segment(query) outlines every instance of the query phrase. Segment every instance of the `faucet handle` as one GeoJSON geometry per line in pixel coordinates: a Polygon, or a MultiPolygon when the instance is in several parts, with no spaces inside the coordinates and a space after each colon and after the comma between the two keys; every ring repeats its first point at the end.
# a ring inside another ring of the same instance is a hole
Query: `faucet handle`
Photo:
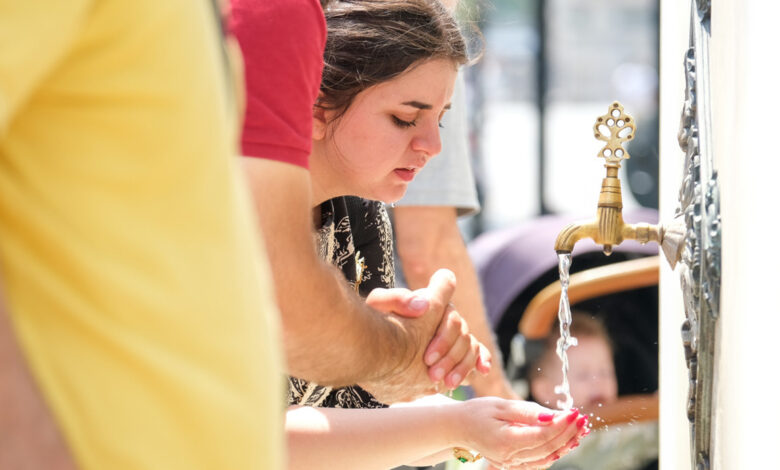
{"type": "Polygon", "coordinates": [[[632,117],[624,112],[624,107],[617,100],[609,106],[607,114],[598,117],[593,127],[595,138],[608,143],[600,150],[598,156],[605,158],[607,162],[607,166],[615,166],[619,167],[621,160],[630,158],[630,154],[622,147],[623,143],[633,139],[636,132],[636,124],[632,117]]]}

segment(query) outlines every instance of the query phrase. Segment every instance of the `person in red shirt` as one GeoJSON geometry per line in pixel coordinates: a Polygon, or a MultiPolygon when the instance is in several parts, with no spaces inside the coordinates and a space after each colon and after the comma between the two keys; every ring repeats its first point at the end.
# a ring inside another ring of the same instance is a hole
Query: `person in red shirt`
{"type": "Polygon", "coordinates": [[[326,28],[322,8],[316,0],[231,0],[230,30],[239,42],[244,59],[246,87],[246,111],[241,143],[245,171],[251,188],[258,220],[272,267],[281,314],[288,373],[324,385],[375,384],[370,390],[381,400],[388,403],[429,393],[434,383],[442,381],[449,388],[456,388],[474,368],[485,374],[490,368],[490,355],[481,344],[477,355],[471,352],[475,340],[468,332],[464,319],[448,304],[456,285],[452,273],[432,277],[428,287],[414,292],[404,289],[389,289],[377,292],[367,303],[350,290],[338,270],[318,258],[312,239],[312,192],[308,163],[312,142],[312,110],[319,91],[326,37],[326,28]]]}

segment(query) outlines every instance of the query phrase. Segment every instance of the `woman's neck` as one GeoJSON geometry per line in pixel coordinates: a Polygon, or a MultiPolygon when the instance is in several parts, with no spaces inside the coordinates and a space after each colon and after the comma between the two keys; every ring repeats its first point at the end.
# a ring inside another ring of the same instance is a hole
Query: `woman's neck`
{"type": "Polygon", "coordinates": [[[309,161],[309,167],[311,179],[312,199],[313,206],[317,206],[326,201],[335,197],[347,195],[339,183],[339,175],[335,174],[331,165],[328,164],[327,159],[324,155],[322,147],[322,141],[314,140],[312,147],[312,152],[309,161]]]}

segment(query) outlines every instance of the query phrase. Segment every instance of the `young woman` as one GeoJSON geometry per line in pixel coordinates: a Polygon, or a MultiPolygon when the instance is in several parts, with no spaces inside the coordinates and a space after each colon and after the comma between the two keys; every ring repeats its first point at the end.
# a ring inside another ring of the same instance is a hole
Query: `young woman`
{"type": "MultiPolygon", "coordinates": [[[[330,3],[325,12],[328,30],[321,94],[313,114],[313,144],[310,165],[320,255],[340,268],[349,282],[364,295],[381,296],[381,288],[393,287],[391,230],[382,202],[398,201],[417,172],[442,149],[438,133],[441,119],[449,107],[458,67],[467,61],[466,45],[451,14],[436,0],[355,0],[330,3]]],[[[386,468],[410,462],[433,462],[451,458],[455,448],[474,449],[494,465],[517,469],[546,467],[571,449],[587,431],[586,418],[575,411],[556,412],[532,403],[488,398],[464,402],[424,400],[413,406],[387,408],[370,394],[370,384],[334,389],[290,378],[288,405],[318,405],[292,408],[286,413],[290,468],[386,468]]],[[[448,387],[463,377],[439,376],[434,369],[433,375],[448,387]]],[[[478,343],[462,345],[478,355],[478,343]]]]}

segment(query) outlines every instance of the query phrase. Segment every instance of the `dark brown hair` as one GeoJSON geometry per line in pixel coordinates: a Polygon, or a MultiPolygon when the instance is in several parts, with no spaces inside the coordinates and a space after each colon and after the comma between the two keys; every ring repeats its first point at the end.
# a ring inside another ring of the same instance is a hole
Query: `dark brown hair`
{"type": "Polygon", "coordinates": [[[320,91],[322,96],[316,105],[324,109],[339,110],[339,114],[344,112],[358,93],[372,86],[394,78],[423,61],[433,59],[451,59],[454,65],[462,65],[468,61],[466,43],[451,12],[437,0],[343,0],[330,2],[325,11],[328,33],[324,57],[324,68],[320,91]]]}

